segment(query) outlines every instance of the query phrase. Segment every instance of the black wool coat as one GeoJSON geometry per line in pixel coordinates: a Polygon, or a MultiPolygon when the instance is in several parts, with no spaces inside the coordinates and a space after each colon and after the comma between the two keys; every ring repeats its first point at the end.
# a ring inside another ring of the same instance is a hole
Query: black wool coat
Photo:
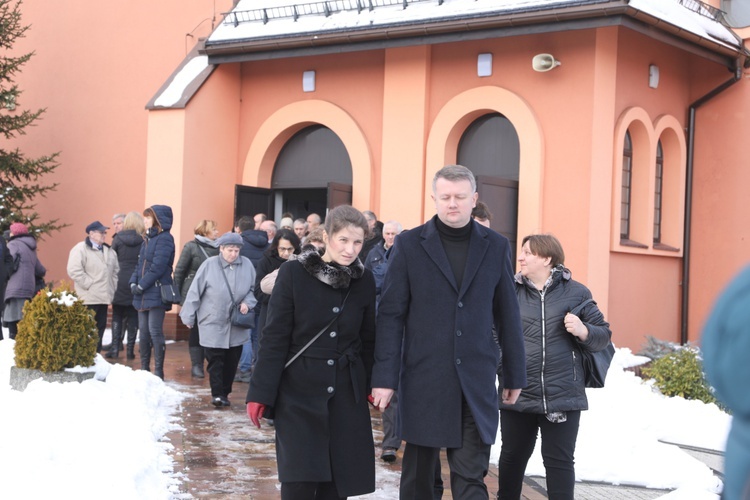
{"type": "Polygon", "coordinates": [[[323,328],[336,314],[347,292],[346,288],[336,289],[313,276],[299,260],[285,262],[281,267],[270,300],[266,325],[262,333],[257,361],[246,400],[273,406],[279,481],[284,482],[323,482],[334,481],[340,496],[353,496],[375,491],[374,447],[369,410],[367,401],[375,338],[375,289],[372,274],[366,269],[360,279],[351,279],[350,292],[343,309],[329,328],[297,359],[285,370],[284,364],[323,328]]]}
{"type": "Polygon", "coordinates": [[[399,389],[399,411],[403,440],[420,446],[457,448],[462,446],[462,397],[468,403],[483,443],[494,444],[499,418],[495,381],[500,351],[491,331],[494,324],[503,350],[503,366],[506,388],[517,389],[526,386],[525,354],[518,304],[514,288],[508,239],[473,221],[465,270],[460,290],[457,285],[433,218],[425,224],[399,235],[392,249],[380,299],[377,321],[376,363],[373,371],[373,387],[399,389]]]}
{"type": "Polygon", "coordinates": [[[120,231],[114,236],[111,248],[116,252],[119,268],[117,286],[113,300],[113,305],[124,306],[132,306],[133,298],[130,288],[129,281],[137,265],[141,247],[145,239],[134,230],[130,229],[120,231]]]}

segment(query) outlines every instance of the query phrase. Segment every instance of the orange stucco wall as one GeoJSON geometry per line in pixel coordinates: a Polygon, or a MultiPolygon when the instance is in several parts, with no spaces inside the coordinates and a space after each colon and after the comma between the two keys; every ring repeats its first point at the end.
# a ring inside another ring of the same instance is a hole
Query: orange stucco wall
{"type": "MultiPolygon", "coordinates": [[[[113,213],[160,203],[172,204],[176,215],[175,236],[179,247],[192,237],[192,228],[200,218],[216,219],[222,231],[230,229],[235,183],[269,188],[278,151],[295,132],[315,122],[331,128],[345,144],[352,164],[354,206],[375,211],[381,220],[398,219],[408,228],[421,223],[435,212],[429,197],[432,174],[444,164],[454,162],[460,137],[471,121],[488,112],[502,112],[516,127],[521,147],[518,222],[519,237],[534,232],[552,232],[562,240],[573,276],[589,286],[614,327],[616,343],[638,349],[645,334],[671,340],[679,339],[682,194],[671,187],[664,202],[671,221],[663,236],[674,250],[626,248],[619,243],[619,157],[625,132],[629,126],[640,145],[637,163],[651,169],[656,141],[661,138],[681,187],[685,174],[687,109],[689,104],[731,76],[725,68],[638,33],[617,27],[229,64],[218,67],[184,109],[144,110],[144,106],[194,44],[185,34],[208,35],[213,14],[230,9],[232,0],[134,1],[125,6],[72,0],[60,6],[24,3],[25,22],[35,25],[18,47],[38,52],[17,80],[23,89],[22,107],[48,107],[44,120],[15,143],[31,156],[61,151],[61,168],[50,180],[60,182],[59,190],[37,204],[42,216],[72,224],[40,245],[40,254],[54,280],[64,278],[68,250],[83,237],[83,226],[95,218],[107,223],[113,213]],[[537,53],[552,53],[563,65],[545,74],[532,71],[531,59],[537,53]],[[493,75],[480,78],[476,72],[477,54],[493,53],[493,75]],[[648,64],[658,64],[662,77],[658,89],[647,88],[648,64]],[[302,92],[302,72],[316,70],[316,91],[302,92]]],[[[717,291],[750,256],[742,202],[749,174],[742,167],[744,135],[748,127],[748,83],[745,79],[698,111],[690,316],[690,335],[693,340],[717,291]],[[715,248],[720,241],[732,249],[717,259],[715,248]]],[[[648,244],[652,213],[652,180],[635,192],[636,235],[648,244]]]]}
{"type": "Polygon", "coordinates": [[[84,227],[96,218],[108,226],[114,213],[143,209],[145,204],[160,201],[159,190],[146,194],[146,160],[148,115],[145,105],[198,39],[211,33],[211,18],[231,8],[232,0],[182,0],[111,2],[72,0],[64,2],[27,1],[22,4],[23,22],[32,26],[16,46],[19,52],[36,51],[16,79],[23,92],[20,103],[22,109],[47,108],[43,118],[14,143],[32,158],[60,150],[60,168],[45,180],[61,183],[56,192],[38,200],[37,209],[43,219],[57,218],[71,226],[46,238],[39,246],[40,257],[48,270],[47,280],[67,279],[66,266],[69,248],[84,238],[84,227]]]}

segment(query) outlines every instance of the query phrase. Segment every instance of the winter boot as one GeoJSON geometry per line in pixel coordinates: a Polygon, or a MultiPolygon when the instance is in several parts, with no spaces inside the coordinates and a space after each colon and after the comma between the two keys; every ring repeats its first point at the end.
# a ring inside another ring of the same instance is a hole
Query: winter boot
{"type": "Polygon", "coordinates": [[[150,371],[151,349],[151,345],[150,341],[142,340],[141,339],[139,347],[141,364],[141,369],[146,371],[150,371]]]}
{"type": "Polygon", "coordinates": [[[164,373],[163,368],[165,356],[165,345],[162,341],[161,343],[154,343],[154,374],[163,380],[164,380],[164,373]]]}
{"type": "Polygon", "coordinates": [[[127,331],[127,359],[130,360],[135,359],[134,349],[135,345],[138,327],[137,322],[134,322],[131,317],[128,322],[126,329],[127,331]]]}
{"type": "Polygon", "coordinates": [[[105,357],[110,359],[119,357],[120,344],[121,346],[120,340],[122,333],[122,322],[118,320],[119,321],[113,321],[111,329],[112,331],[112,341],[106,354],[105,357]]]}
{"type": "Polygon", "coordinates": [[[190,355],[192,367],[191,373],[192,377],[197,378],[205,378],[204,369],[204,352],[203,347],[199,346],[189,348],[190,355]]]}

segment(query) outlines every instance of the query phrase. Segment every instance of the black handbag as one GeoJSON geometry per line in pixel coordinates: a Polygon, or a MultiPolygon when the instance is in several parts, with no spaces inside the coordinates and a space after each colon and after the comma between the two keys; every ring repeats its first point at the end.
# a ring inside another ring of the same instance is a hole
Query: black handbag
{"type": "Polygon", "coordinates": [[[255,325],[255,313],[253,308],[249,308],[247,313],[243,314],[240,309],[240,302],[235,303],[234,297],[226,275],[221,265],[221,262],[217,260],[217,264],[219,265],[221,273],[225,280],[230,296],[232,303],[230,314],[230,322],[232,326],[234,326],[245,329],[252,329],[255,325]]]}
{"type": "MultiPolygon", "coordinates": [[[[605,349],[595,352],[590,351],[582,347],[576,342],[581,354],[584,372],[585,382],[585,386],[589,388],[600,388],[604,387],[608,370],[615,352],[614,345],[610,341],[605,349]]],[[[597,304],[593,299],[588,299],[583,302],[571,310],[570,314],[578,316],[583,309],[590,303],[597,304]]]]}
{"type": "Polygon", "coordinates": [[[164,284],[157,280],[156,284],[160,289],[161,297],[163,304],[179,304],[181,301],[181,296],[179,291],[174,283],[164,284]]]}

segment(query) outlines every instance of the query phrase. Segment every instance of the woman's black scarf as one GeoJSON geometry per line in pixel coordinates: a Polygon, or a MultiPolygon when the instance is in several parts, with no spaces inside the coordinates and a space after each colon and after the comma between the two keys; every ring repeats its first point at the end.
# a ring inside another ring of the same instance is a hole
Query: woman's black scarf
{"type": "Polygon", "coordinates": [[[316,251],[311,249],[300,254],[297,259],[303,266],[307,272],[320,281],[330,286],[335,289],[348,288],[352,279],[358,279],[364,274],[364,266],[358,258],[349,266],[343,266],[333,262],[327,262],[323,260],[321,255],[316,251]]]}

